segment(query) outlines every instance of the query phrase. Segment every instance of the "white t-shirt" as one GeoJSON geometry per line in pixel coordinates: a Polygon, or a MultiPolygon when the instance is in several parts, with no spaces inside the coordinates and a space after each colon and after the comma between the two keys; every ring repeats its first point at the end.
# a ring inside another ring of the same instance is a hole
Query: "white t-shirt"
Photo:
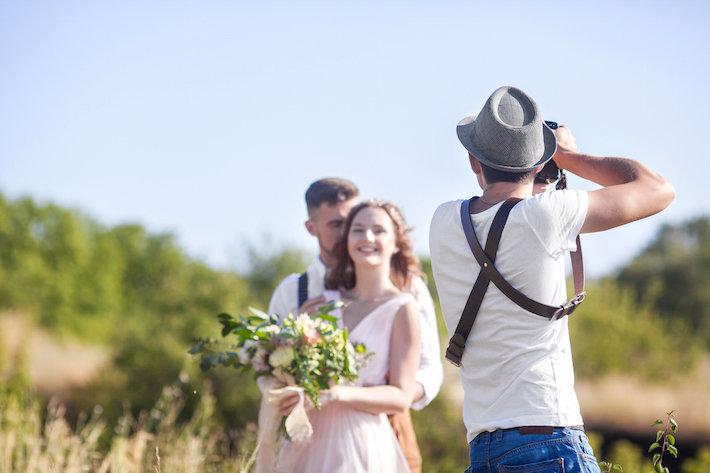
{"type": "MultiPolygon", "coordinates": [[[[572,426],[583,424],[574,387],[574,376],[568,330],[568,317],[552,321],[520,308],[490,283],[464,350],[460,372],[464,393],[463,415],[469,442],[480,432],[522,426],[572,426]]],[[[511,285],[532,299],[550,305],[560,305],[567,301],[565,278],[565,252],[576,250],[576,238],[586,217],[588,198],[586,191],[565,190],[542,193],[519,202],[511,211],[502,235],[495,262],[497,268],[511,285]]],[[[466,240],[460,219],[460,207],[464,201],[456,200],[439,205],[433,217],[430,229],[430,249],[434,276],[449,337],[453,334],[480,268],[466,240]]],[[[471,216],[478,240],[484,247],[494,217],[501,204],[471,216]]]]}

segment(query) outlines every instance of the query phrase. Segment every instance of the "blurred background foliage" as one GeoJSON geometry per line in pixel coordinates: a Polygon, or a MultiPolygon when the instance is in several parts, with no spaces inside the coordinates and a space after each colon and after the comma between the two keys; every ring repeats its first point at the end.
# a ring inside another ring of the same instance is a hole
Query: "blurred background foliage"
{"type": "MultiPolygon", "coordinates": [[[[186,352],[193,336],[218,336],[217,312],[238,313],[250,306],[265,308],[276,284],[287,274],[304,270],[308,256],[296,249],[246,248],[250,267],[242,273],[215,270],[186,254],[170,234],[153,234],[134,224],[106,227],[78,211],[26,198],[11,200],[0,194],[0,312],[17,314],[64,343],[98,345],[108,353],[108,359],[88,382],[56,392],[27,377],[22,350],[4,350],[0,336],[0,367],[3,389],[0,402],[7,406],[8,393],[40,392],[38,396],[23,393],[19,409],[25,407],[36,413],[38,402],[58,395],[67,407],[67,418],[74,422],[97,405],[102,406],[102,419],[112,426],[127,415],[138,417],[141,411],[152,412],[167,385],[180,391],[180,409],[175,422],[187,425],[205,410],[205,399],[209,399],[209,417],[224,430],[218,438],[234,452],[246,447],[239,440],[256,422],[259,394],[251,376],[222,369],[203,374],[186,352]]],[[[679,225],[664,225],[650,244],[616,274],[589,283],[588,299],[570,322],[576,374],[581,379],[617,374],[628,375],[655,383],[669,383],[675,376],[693,371],[710,350],[710,217],[700,217],[679,225]]],[[[425,461],[425,471],[460,471],[467,463],[465,436],[458,405],[447,395],[442,394],[426,409],[413,415],[425,461]]],[[[618,442],[608,453],[613,458],[623,458],[630,471],[646,466],[636,445],[618,442]]],[[[695,460],[686,462],[684,472],[710,471],[708,451],[703,449],[695,460]]],[[[102,434],[103,450],[112,448],[116,430],[106,429],[102,434]]],[[[432,294],[436,298],[429,260],[422,258],[432,294]]],[[[7,429],[7,415],[0,422],[7,429]]]]}

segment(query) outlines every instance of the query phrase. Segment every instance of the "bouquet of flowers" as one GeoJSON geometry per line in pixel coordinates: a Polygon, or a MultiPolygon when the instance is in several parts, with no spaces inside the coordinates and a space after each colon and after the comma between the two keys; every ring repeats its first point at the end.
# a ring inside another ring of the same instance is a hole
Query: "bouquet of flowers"
{"type": "Polygon", "coordinates": [[[200,367],[205,371],[219,365],[245,370],[253,369],[257,376],[272,375],[285,385],[295,385],[303,388],[316,408],[320,407],[319,391],[327,389],[333,385],[355,380],[361,367],[365,364],[370,355],[363,344],[357,343],[353,345],[348,339],[347,329],[338,328],[337,319],[328,313],[343,304],[335,301],[323,307],[313,317],[303,313],[295,317],[290,314],[281,321],[275,316],[250,308],[250,315],[234,317],[223,312],[218,318],[222,326],[221,336],[230,340],[226,343],[206,338],[197,338],[189,352],[194,355],[201,354],[200,367]]]}

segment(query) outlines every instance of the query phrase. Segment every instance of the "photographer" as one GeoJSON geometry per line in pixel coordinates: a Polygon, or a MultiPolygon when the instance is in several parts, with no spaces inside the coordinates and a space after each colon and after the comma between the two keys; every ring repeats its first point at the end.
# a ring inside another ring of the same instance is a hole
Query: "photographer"
{"type": "Polygon", "coordinates": [[[602,231],[653,215],[667,207],[674,198],[674,188],[662,177],[636,161],[622,158],[596,157],[577,152],[573,136],[565,126],[553,131],[545,124],[535,102],[521,90],[503,86],[493,93],[477,116],[464,118],[457,127],[458,138],[469,153],[470,165],[484,194],[478,198],[441,203],[433,216],[430,231],[430,247],[434,276],[450,338],[446,357],[460,368],[464,394],[463,415],[470,447],[470,471],[528,471],[591,472],[599,470],[586,437],[576,395],[567,318],[584,299],[578,233],[602,231]],[[552,158],[558,167],[603,186],[598,191],[560,190],[541,191],[545,184],[534,184],[535,177],[552,158]],[[576,296],[567,303],[564,256],[566,252],[576,252],[573,262],[576,296]]]}

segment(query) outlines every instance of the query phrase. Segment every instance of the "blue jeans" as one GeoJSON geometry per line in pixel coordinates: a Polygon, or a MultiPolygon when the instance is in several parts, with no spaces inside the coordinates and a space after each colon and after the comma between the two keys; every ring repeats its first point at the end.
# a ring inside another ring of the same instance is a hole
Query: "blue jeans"
{"type": "Polygon", "coordinates": [[[565,428],[555,428],[552,434],[520,434],[517,429],[500,429],[493,432],[484,432],[475,437],[470,444],[470,465],[465,473],[601,473],[584,431],[565,428]]]}

